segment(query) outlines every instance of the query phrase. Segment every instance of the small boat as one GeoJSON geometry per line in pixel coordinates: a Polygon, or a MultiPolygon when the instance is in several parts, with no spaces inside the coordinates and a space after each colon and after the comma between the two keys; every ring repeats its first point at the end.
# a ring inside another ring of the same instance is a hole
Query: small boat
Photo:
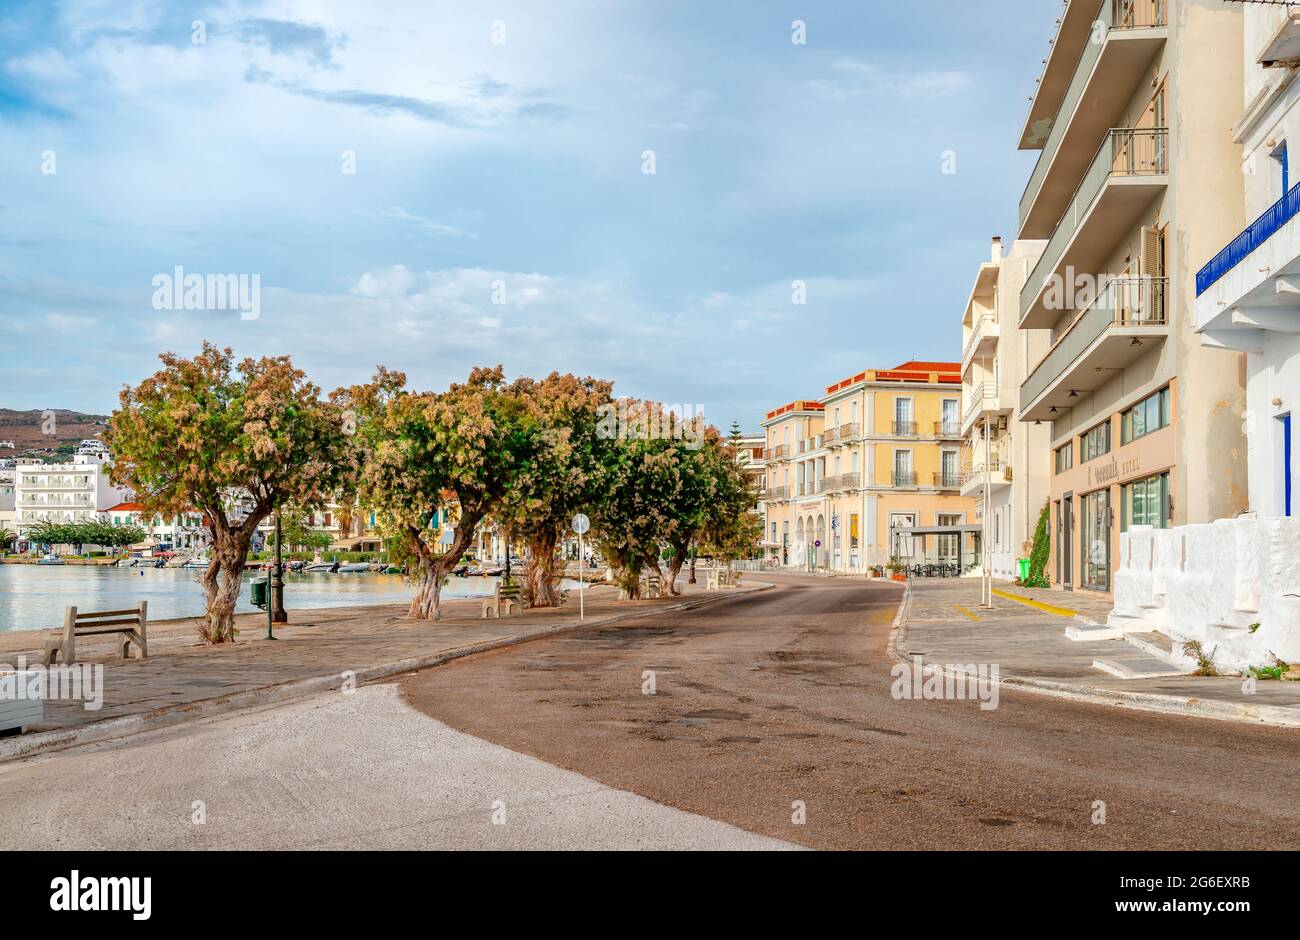
{"type": "Polygon", "coordinates": [[[180,567],[187,569],[205,569],[209,567],[209,562],[207,559],[199,558],[191,558],[193,559],[186,560],[180,567]]]}
{"type": "Polygon", "coordinates": [[[309,572],[318,572],[333,573],[339,571],[339,562],[319,562],[308,565],[305,570],[309,572]]]}
{"type": "Polygon", "coordinates": [[[187,566],[190,560],[189,557],[177,555],[168,559],[165,563],[165,567],[170,568],[183,568],[187,566]]]}
{"type": "Polygon", "coordinates": [[[36,562],[37,565],[64,565],[63,559],[53,554],[47,554],[36,562]]]}
{"type": "Polygon", "coordinates": [[[335,569],[339,573],[348,573],[367,572],[371,569],[369,563],[361,562],[349,563],[340,565],[335,569]]]}

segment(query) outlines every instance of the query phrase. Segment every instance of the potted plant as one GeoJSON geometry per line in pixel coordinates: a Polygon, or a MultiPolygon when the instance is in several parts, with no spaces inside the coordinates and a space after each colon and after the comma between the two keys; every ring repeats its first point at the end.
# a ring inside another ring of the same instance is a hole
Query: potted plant
{"type": "Polygon", "coordinates": [[[899,560],[898,556],[894,556],[886,567],[889,570],[891,579],[897,581],[906,581],[906,566],[899,560]]]}

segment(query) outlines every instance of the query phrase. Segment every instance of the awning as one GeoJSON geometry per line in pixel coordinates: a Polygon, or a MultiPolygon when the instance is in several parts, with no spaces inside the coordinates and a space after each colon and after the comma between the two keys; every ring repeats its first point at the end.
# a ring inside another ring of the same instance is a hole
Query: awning
{"type": "Polygon", "coordinates": [[[982,533],[983,525],[953,525],[951,526],[926,526],[894,528],[890,530],[891,534],[910,535],[946,535],[970,533],[982,533]]]}

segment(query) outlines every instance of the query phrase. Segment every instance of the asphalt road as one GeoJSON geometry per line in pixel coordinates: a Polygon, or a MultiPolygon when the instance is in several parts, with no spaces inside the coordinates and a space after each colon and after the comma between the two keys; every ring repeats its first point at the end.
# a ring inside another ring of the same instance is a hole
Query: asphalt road
{"type": "Polygon", "coordinates": [[[335,693],[69,750],[0,767],[0,848],[9,849],[743,849],[792,847],[720,823],[656,804],[446,728],[404,705],[394,684],[366,686],[351,694],[335,693]]]}
{"type": "Polygon", "coordinates": [[[639,618],[455,662],[401,679],[404,698],[425,713],[461,731],[655,801],[774,838],[833,849],[970,848],[1117,849],[1300,848],[1300,735],[1293,731],[1087,705],[1026,693],[1002,693],[998,708],[985,711],[970,701],[894,700],[885,645],[901,591],[889,584],[772,575],[779,589],[733,598],[692,611],[639,618]]]}

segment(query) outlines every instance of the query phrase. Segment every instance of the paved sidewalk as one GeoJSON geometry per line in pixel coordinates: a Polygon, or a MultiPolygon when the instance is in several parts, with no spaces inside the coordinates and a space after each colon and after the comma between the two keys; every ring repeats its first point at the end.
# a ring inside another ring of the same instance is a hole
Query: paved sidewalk
{"type": "MultiPolygon", "coordinates": [[[[501,619],[480,619],[481,599],[448,601],[440,623],[407,620],[405,605],[290,611],[290,624],[276,628],[276,641],[267,640],[265,614],[238,616],[239,641],[218,646],[202,645],[192,619],[150,626],[150,658],[122,660],[108,640],[78,642],[78,662],[104,663],[103,708],[88,711],[81,702],[45,701],[45,721],[16,736],[0,737],[0,760],[62,746],[341,686],[346,672],[354,673],[356,684],[579,626],[576,597],[561,609],[534,609],[501,619]]],[[[755,581],[737,590],[706,592],[703,577],[693,586],[680,579],[683,597],[619,602],[615,587],[600,584],[587,589],[585,625],[605,623],[653,610],[696,604],[769,586],[755,581]]],[[[4,636],[3,661],[16,666],[19,654],[37,664],[47,631],[34,631],[4,636]]]]}
{"type": "Polygon", "coordinates": [[[993,611],[981,609],[979,579],[919,579],[912,582],[897,653],[904,656],[921,655],[925,662],[938,664],[997,663],[1003,679],[1024,680],[1022,684],[1041,689],[1137,706],[1215,717],[1229,717],[1300,726],[1300,681],[1257,681],[1255,694],[1245,694],[1240,677],[1204,677],[1185,675],[1138,679],[1118,679],[1092,667],[1094,659],[1135,663],[1149,656],[1124,639],[1073,641],[1063,635],[1066,627],[1079,622],[1068,614],[1072,609],[1090,621],[1105,622],[1095,598],[1081,606],[1079,593],[1035,592],[1004,582],[993,582],[996,590],[1057,607],[1064,615],[1056,614],[995,594],[993,611]]]}

